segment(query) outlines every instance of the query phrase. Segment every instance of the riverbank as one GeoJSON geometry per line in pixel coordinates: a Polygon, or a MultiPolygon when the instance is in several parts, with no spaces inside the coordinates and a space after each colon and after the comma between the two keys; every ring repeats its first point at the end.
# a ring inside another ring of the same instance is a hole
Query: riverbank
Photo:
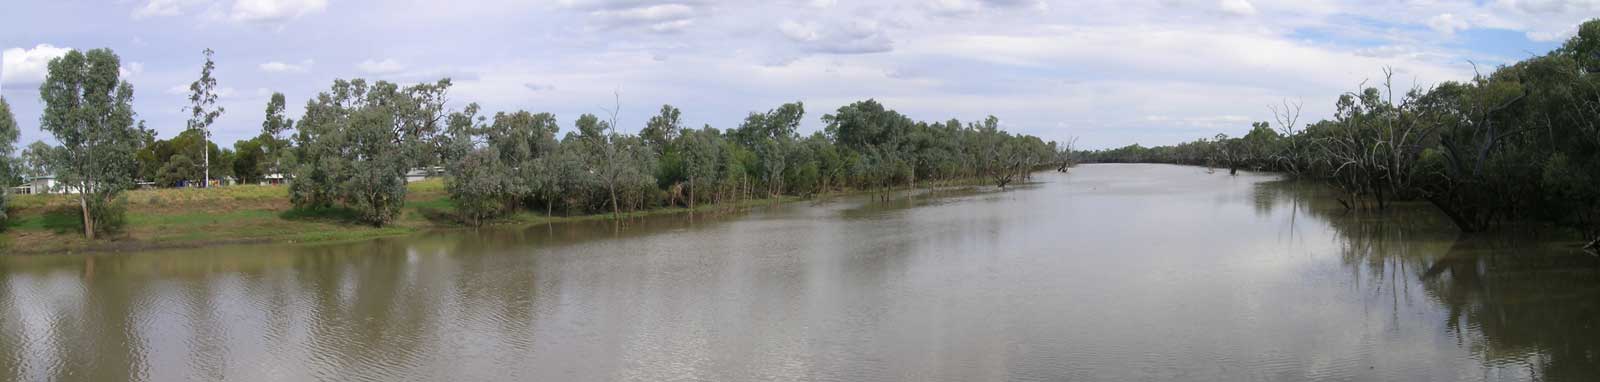
{"type": "MultiPolygon", "coordinates": [[[[76,199],[69,195],[20,195],[13,198],[10,220],[6,231],[0,234],[0,254],[25,255],[89,252],[111,252],[261,243],[321,243],[363,240],[407,235],[433,230],[467,228],[455,219],[454,205],[448,196],[442,180],[436,179],[408,184],[406,205],[394,223],[381,228],[355,222],[345,211],[335,210],[315,212],[296,211],[291,208],[286,186],[235,186],[210,189],[168,189],[127,191],[126,224],[122,232],[104,240],[89,241],[82,236],[76,199]]],[[[531,212],[520,212],[487,223],[491,225],[530,225],[612,218],[611,214],[552,216],[531,212]]],[[[695,212],[734,210],[752,206],[790,201],[797,198],[785,197],[747,200],[735,203],[696,205],[695,212]]],[[[691,212],[688,208],[672,207],[630,212],[623,215],[628,218],[691,212]]]]}

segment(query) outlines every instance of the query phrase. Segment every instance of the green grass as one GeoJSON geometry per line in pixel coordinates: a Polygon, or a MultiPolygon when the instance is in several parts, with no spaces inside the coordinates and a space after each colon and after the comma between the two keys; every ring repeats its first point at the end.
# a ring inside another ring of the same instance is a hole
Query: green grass
{"type": "MultiPolygon", "coordinates": [[[[83,237],[76,197],[69,195],[23,195],[16,198],[7,230],[0,234],[0,253],[50,253],[200,246],[260,242],[287,243],[316,243],[354,241],[413,234],[426,230],[463,227],[455,218],[455,205],[446,194],[443,181],[435,179],[408,184],[407,202],[394,222],[381,228],[358,223],[354,211],[340,208],[302,210],[290,208],[285,186],[239,186],[199,189],[136,190],[127,192],[128,209],[124,231],[107,239],[88,241],[83,237]]],[[[523,211],[489,222],[493,225],[524,225],[610,219],[610,213],[573,216],[549,216],[539,212],[523,211]]],[[[696,206],[695,211],[724,210],[791,201],[795,196],[696,206]]],[[[624,213],[629,218],[689,212],[687,208],[672,207],[624,213]]]]}

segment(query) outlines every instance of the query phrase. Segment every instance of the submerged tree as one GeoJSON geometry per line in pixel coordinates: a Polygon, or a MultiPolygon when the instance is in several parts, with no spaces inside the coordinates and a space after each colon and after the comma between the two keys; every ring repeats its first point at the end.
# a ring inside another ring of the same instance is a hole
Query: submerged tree
{"type": "Polygon", "coordinates": [[[1508,221],[1527,220],[1551,222],[1573,229],[1594,243],[1600,243],[1600,177],[1600,106],[1600,20],[1592,20],[1581,25],[1577,34],[1555,51],[1478,74],[1466,82],[1448,81],[1432,87],[1396,91],[1388,80],[1394,71],[1384,69],[1384,82],[1378,87],[1365,87],[1339,97],[1333,118],[1299,127],[1299,105],[1286,102],[1273,109],[1279,127],[1271,135],[1263,124],[1256,124],[1245,139],[1231,139],[1223,136],[1175,145],[1148,148],[1136,145],[1088,154],[1091,160],[1111,162],[1139,161],[1199,164],[1240,153],[1253,166],[1329,182],[1346,194],[1339,200],[1349,209],[1384,208],[1396,200],[1424,200],[1435,206],[1464,232],[1483,232],[1508,221]]]}
{"type": "Polygon", "coordinates": [[[515,192],[510,169],[500,158],[500,153],[493,146],[472,151],[451,164],[450,171],[451,175],[447,183],[447,190],[455,205],[458,213],[465,223],[475,226],[482,225],[486,220],[502,215],[515,206],[515,192]]]}

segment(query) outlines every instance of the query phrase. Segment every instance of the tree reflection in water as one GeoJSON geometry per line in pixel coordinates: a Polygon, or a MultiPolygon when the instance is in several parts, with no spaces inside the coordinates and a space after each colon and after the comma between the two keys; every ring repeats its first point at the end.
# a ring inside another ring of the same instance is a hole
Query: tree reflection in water
{"type": "Polygon", "coordinates": [[[1591,380],[1600,375],[1600,274],[1600,259],[1579,249],[1582,244],[1573,237],[1537,227],[1522,227],[1492,234],[1459,234],[1431,205],[1400,203],[1386,211],[1351,211],[1336,203],[1325,187],[1304,182],[1282,181],[1258,184],[1255,203],[1258,211],[1267,212],[1280,208],[1291,208],[1294,214],[1310,214],[1327,223],[1338,236],[1341,260],[1362,292],[1375,299],[1389,299],[1398,313],[1398,305],[1416,303],[1406,300],[1409,288],[1421,288],[1429,303],[1444,311],[1444,325],[1459,345],[1475,354],[1487,367],[1526,368],[1535,380],[1570,381],[1591,380]]]}

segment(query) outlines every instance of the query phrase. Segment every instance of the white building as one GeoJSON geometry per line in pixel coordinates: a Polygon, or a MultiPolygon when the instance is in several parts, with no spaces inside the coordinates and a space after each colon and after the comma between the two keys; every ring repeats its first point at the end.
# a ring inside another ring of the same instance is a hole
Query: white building
{"type": "Polygon", "coordinates": [[[287,183],[287,179],[285,175],[281,173],[273,173],[271,174],[267,174],[263,176],[260,185],[278,185],[287,183]]]}
{"type": "Polygon", "coordinates": [[[50,176],[26,177],[23,185],[13,188],[13,191],[18,194],[75,194],[79,193],[78,187],[66,185],[57,181],[55,176],[49,175],[50,176]]]}
{"type": "Polygon", "coordinates": [[[414,168],[406,173],[405,178],[406,183],[411,183],[442,175],[444,169],[440,166],[434,166],[436,167],[420,168],[414,168]]]}

